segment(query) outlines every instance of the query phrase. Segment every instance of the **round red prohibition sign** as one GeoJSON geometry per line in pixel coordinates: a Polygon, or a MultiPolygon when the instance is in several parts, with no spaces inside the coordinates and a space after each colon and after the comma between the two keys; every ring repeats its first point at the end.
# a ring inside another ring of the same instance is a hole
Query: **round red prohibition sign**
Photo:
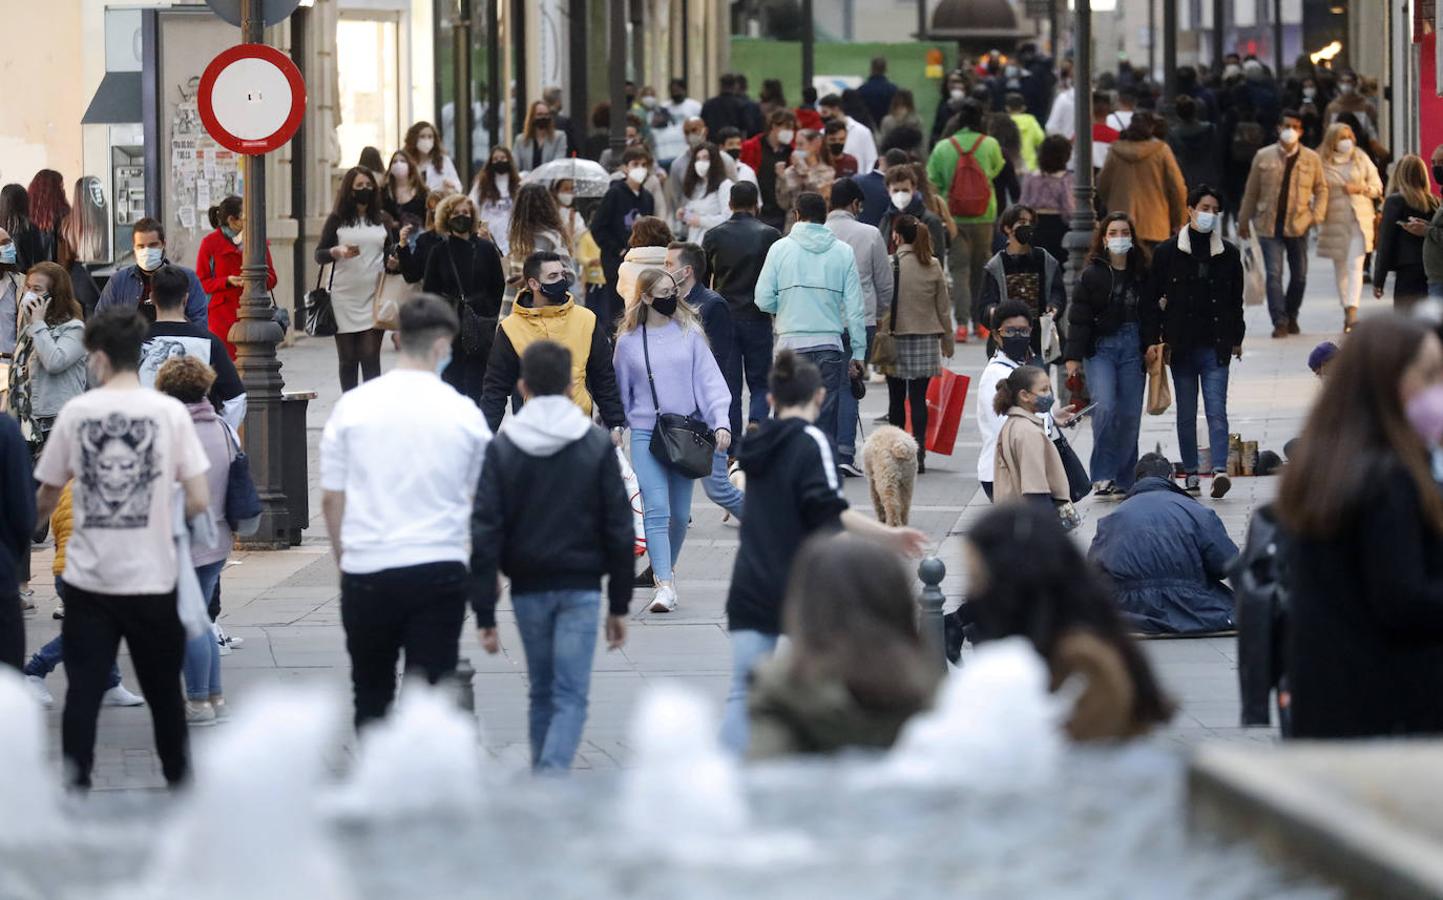
{"type": "Polygon", "coordinates": [[[305,111],[306,97],[304,80],[299,70],[290,58],[275,48],[261,44],[241,44],[223,51],[207,67],[202,76],[198,94],[198,113],[207,132],[223,147],[243,155],[261,155],[278,149],[291,139],[299,128],[305,111]]]}

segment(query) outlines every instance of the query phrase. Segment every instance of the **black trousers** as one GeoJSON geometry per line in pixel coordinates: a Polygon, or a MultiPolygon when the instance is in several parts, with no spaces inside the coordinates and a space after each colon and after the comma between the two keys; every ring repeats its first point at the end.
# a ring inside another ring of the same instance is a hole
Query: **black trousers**
{"type": "Polygon", "coordinates": [[[18,590],[12,587],[0,590],[0,665],[7,665],[20,670],[24,662],[25,633],[23,612],[18,590]]]}
{"type": "Polygon", "coordinates": [[[66,583],[64,589],[66,614],[62,625],[68,685],[62,721],[62,749],[73,785],[89,788],[98,715],[121,638],[126,640],[140,685],[151,714],[156,747],[167,782],[174,787],[189,776],[188,737],[180,679],[186,639],[178,614],[176,592],[152,595],[116,595],[92,593],[66,583]]]}
{"type": "Polygon", "coordinates": [[[356,728],[385,715],[395,697],[397,656],[404,650],[406,674],[420,676],[433,685],[454,672],[458,658],[458,645],[465,612],[467,570],[461,562],[442,562],[385,570],[371,574],[342,574],[341,612],[348,652],[351,658],[356,728]]]}
{"type": "Polygon", "coordinates": [[[928,422],[928,413],[926,397],[931,378],[903,379],[887,376],[889,396],[888,420],[891,425],[901,428],[905,427],[906,404],[910,399],[912,432],[917,441],[919,459],[925,456],[925,447],[928,422]]]}

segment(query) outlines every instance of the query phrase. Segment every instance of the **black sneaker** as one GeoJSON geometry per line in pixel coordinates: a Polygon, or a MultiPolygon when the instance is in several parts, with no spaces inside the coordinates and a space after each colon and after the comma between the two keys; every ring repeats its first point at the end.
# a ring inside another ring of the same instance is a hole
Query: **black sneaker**
{"type": "Polygon", "coordinates": [[[637,575],[634,581],[634,587],[640,587],[647,588],[656,586],[655,580],[652,567],[649,566],[638,575],[637,575]]]}
{"type": "Polygon", "coordinates": [[[1185,476],[1184,490],[1190,494],[1195,495],[1200,495],[1201,491],[1200,486],[1200,480],[1198,474],[1189,474],[1185,476]]]}
{"type": "Polygon", "coordinates": [[[863,472],[856,466],[854,462],[848,461],[840,462],[838,467],[845,477],[863,477],[863,472]]]}
{"type": "Polygon", "coordinates": [[[1229,491],[1231,487],[1231,479],[1223,472],[1219,472],[1214,475],[1211,490],[1211,497],[1214,499],[1222,499],[1229,491]]]}

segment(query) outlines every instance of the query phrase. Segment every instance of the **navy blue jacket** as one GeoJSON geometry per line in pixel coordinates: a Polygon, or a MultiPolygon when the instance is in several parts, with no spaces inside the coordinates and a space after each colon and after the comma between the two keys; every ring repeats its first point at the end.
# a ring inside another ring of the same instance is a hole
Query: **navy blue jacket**
{"type": "Polygon", "coordinates": [[[35,485],[32,479],[29,449],[21,434],[18,424],[12,416],[0,414],[0,598],[13,598],[18,588],[19,563],[25,554],[29,554],[35,525],[35,485]]]}
{"type": "MultiPolygon", "coordinates": [[[[113,307],[124,307],[137,309],[143,297],[149,297],[149,278],[141,272],[138,266],[132,265],[119,270],[108,280],[96,306],[97,311],[113,307]]],[[[194,271],[188,267],[175,266],[187,274],[190,286],[185,308],[185,314],[188,321],[202,327],[208,327],[208,314],[209,298],[194,271]]],[[[165,264],[173,264],[166,260],[165,264]]]]}
{"type": "Polygon", "coordinates": [[[889,194],[886,187],[885,177],[880,171],[874,170],[868,173],[861,173],[851,177],[855,184],[863,191],[863,207],[857,218],[859,222],[877,227],[885,213],[892,208],[889,194]]]}
{"type": "Polygon", "coordinates": [[[1088,557],[1114,580],[1119,605],[1130,626],[1143,633],[1182,634],[1230,630],[1235,627],[1233,592],[1221,582],[1238,551],[1217,514],[1178,488],[1170,479],[1150,477],[1139,480],[1115,512],[1100,520],[1088,557]]]}
{"type": "Polygon", "coordinates": [[[705,334],[719,368],[724,372],[734,341],[734,331],[730,307],[723,296],[697,282],[684,299],[696,310],[701,320],[705,334]]]}

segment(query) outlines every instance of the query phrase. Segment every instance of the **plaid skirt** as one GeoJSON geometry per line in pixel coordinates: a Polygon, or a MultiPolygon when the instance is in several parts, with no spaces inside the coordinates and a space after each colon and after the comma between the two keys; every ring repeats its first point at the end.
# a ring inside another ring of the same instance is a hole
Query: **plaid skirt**
{"type": "Polygon", "coordinates": [[[885,374],[900,379],[914,379],[935,377],[939,372],[941,367],[940,335],[895,335],[895,341],[897,352],[897,364],[884,370],[885,374]]]}

